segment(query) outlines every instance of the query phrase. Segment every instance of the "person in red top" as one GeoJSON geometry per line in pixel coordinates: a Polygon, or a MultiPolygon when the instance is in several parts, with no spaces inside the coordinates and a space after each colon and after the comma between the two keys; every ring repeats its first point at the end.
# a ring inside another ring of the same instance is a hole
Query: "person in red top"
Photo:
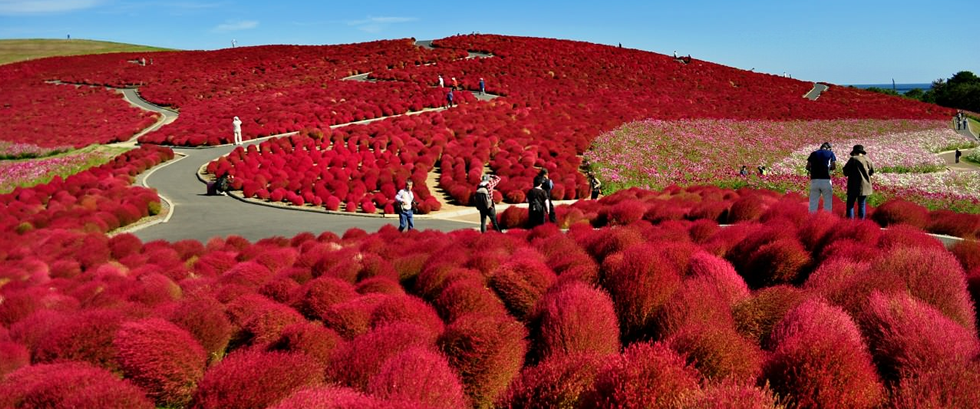
{"type": "Polygon", "coordinates": [[[493,198],[494,187],[500,182],[500,178],[495,175],[484,175],[478,187],[474,196],[474,201],[477,208],[480,212],[480,218],[481,232],[486,233],[486,220],[489,218],[495,231],[502,232],[497,220],[493,198]]]}

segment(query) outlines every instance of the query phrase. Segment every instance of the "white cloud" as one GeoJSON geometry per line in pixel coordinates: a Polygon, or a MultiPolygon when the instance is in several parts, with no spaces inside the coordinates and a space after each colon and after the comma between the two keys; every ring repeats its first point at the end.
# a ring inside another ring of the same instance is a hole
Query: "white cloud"
{"type": "Polygon", "coordinates": [[[355,27],[359,30],[371,33],[377,33],[383,30],[392,24],[403,23],[416,21],[419,19],[412,17],[369,17],[368,18],[361,20],[348,21],[347,25],[355,27]]]}
{"type": "Polygon", "coordinates": [[[217,32],[223,32],[238,31],[252,29],[256,28],[260,22],[253,20],[241,20],[239,21],[229,21],[219,25],[215,27],[212,31],[217,32]]]}
{"type": "Polygon", "coordinates": [[[0,15],[44,14],[67,12],[92,8],[105,2],[102,0],[0,0],[0,15]]]}

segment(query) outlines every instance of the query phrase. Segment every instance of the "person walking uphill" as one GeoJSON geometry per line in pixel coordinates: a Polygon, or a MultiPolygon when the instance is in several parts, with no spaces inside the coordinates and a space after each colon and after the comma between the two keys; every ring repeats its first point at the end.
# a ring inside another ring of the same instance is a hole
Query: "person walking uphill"
{"type": "Polygon", "coordinates": [[[539,175],[534,178],[534,187],[526,193],[526,198],[528,205],[528,218],[527,227],[530,229],[545,223],[547,210],[547,194],[542,187],[542,185],[546,179],[539,175]]]}
{"type": "Polygon", "coordinates": [[[241,128],[242,122],[236,115],[233,119],[234,144],[235,145],[242,145],[242,141],[241,128]]]}
{"type": "Polygon", "coordinates": [[[493,229],[499,232],[502,232],[498,224],[493,197],[493,192],[496,185],[500,182],[500,178],[495,175],[484,175],[478,187],[474,196],[475,205],[480,213],[480,227],[481,233],[486,233],[486,221],[488,217],[492,224],[493,229]]]}
{"type": "Polygon", "coordinates": [[[832,209],[832,187],[830,173],[836,169],[837,158],[833,152],[830,143],[824,142],[819,149],[811,153],[807,160],[806,169],[809,173],[810,179],[809,212],[813,213],[817,212],[820,198],[824,199],[823,210],[830,212],[832,209]]]}
{"type": "Polygon", "coordinates": [[[850,154],[850,158],[843,168],[843,173],[847,178],[847,185],[846,214],[847,218],[854,218],[854,205],[857,204],[858,212],[858,218],[862,219],[866,219],[866,201],[868,196],[872,194],[873,190],[870,178],[874,173],[873,165],[867,157],[863,145],[855,145],[850,154]]]}
{"type": "Polygon", "coordinates": [[[410,230],[414,229],[413,214],[413,210],[415,201],[414,194],[412,190],[413,183],[410,179],[405,182],[405,187],[396,193],[395,200],[395,206],[399,216],[399,226],[398,230],[401,232],[407,229],[410,230]]]}

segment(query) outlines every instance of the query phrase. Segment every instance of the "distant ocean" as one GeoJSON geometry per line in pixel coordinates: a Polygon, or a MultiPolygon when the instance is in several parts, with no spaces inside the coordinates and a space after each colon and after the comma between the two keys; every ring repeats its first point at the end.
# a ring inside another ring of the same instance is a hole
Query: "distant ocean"
{"type": "MultiPolygon", "coordinates": [[[[895,91],[900,94],[904,94],[913,89],[919,89],[926,91],[930,89],[932,85],[931,83],[903,84],[898,83],[894,85],[895,91]]],[[[865,89],[873,87],[890,90],[893,89],[893,84],[856,84],[848,85],[856,88],[865,89]]]]}

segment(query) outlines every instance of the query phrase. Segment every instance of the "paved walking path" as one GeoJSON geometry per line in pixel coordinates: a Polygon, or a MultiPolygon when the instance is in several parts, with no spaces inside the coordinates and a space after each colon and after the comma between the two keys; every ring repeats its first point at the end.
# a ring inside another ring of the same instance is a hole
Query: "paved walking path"
{"type": "MultiPolygon", "coordinates": [[[[194,239],[204,242],[215,236],[239,235],[252,241],[271,236],[290,237],[302,232],[319,233],[327,230],[341,235],[350,228],[359,228],[373,232],[385,225],[398,225],[398,215],[388,215],[384,217],[367,217],[363,214],[334,214],[287,206],[261,206],[239,197],[225,196],[206,196],[206,185],[198,178],[198,172],[202,166],[233,151],[234,145],[226,145],[204,148],[173,148],[178,157],[140,176],[136,183],[156,189],[170,211],[166,214],[128,229],[144,241],[161,239],[171,241],[194,239]]],[[[434,215],[416,215],[416,228],[448,231],[476,227],[479,222],[478,212],[472,208],[451,207],[434,215]]],[[[123,144],[134,144],[138,137],[176,120],[178,113],[171,109],[155,105],[142,99],[135,89],[123,89],[122,93],[128,102],[143,109],[161,113],[160,121],[123,144]]],[[[292,132],[245,141],[245,145],[260,143],[266,139],[296,134],[292,132]]],[[[392,117],[383,117],[331,126],[333,128],[387,119],[392,117]]],[[[369,73],[363,73],[344,79],[366,81],[369,73]]],[[[441,110],[446,108],[427,108],[422,111],[396,115],[401,116],[441,110]]],[[[471,57],[485,57],[487,54],[471,53],[471,57]]],[[[495,98],[495,95],[477,96],[483,99],[495,98]]]]}
{"type": "Polygon", "coordinates": [[[824,92],[830,88],[825,84],[819,83],[814,83],[813,87],[808,93],[803,96],[812,101],[817,100],[823,91],[824,92]]]}

